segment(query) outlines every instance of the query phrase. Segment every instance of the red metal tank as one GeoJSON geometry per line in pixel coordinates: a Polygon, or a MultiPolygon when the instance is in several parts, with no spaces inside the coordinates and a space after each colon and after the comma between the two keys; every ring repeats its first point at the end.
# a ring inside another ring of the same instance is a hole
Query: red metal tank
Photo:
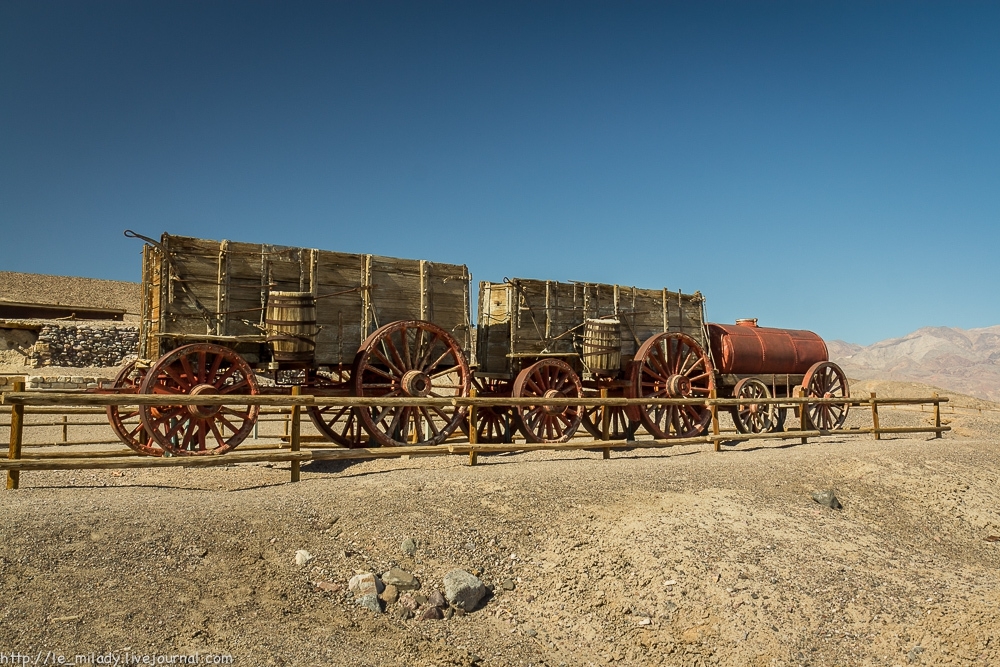
{"type": "Polygon", "coordinates": [[[717,370],[723,374],[755,375],[762,374],[805,374],[814,363],[828,360],[828,350],[822,338],[811,331],[758,327],[756,319],[738,320],[736,325],[708,324],[712,354],[717,370]]]}

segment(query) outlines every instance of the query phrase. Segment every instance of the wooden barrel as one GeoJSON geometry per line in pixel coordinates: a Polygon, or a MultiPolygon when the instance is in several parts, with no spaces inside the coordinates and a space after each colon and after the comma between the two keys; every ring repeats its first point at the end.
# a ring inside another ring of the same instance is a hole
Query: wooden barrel
{"type": "Polygon", "coordinates": [[[312,363],[315,356],[315,339],[317,331],[315,300],[311,292],[291,292],[271,291],[268,296],[266,316],[267,340],[272,349],[274,361],[289,363],[312,363]]]}
{"type": "Polygon", "coordinates": [[[617,374],[621,369],[621,338],[620,323],[618,319],[587,319],[585,323],[583,343],[583,361],[585,368],[594,374],[603,375],[610,375],[617,374]]]}

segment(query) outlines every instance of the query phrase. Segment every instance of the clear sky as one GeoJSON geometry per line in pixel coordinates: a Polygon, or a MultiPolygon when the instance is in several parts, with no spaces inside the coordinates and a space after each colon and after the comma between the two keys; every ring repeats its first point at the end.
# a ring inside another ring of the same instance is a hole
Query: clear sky
{"type": "Polygon", "coordinates": [[[997,256],[1000,214],[1000,3],[952,2],[459,2],[66,2],[0,1],[0,269],[138,281],[138,242],[123,238],[122,229],[322,248],[469,264],[476,281],[516,277],[607,282],[704,292],[711,321],[758,316],[762,325],[812,329],[827,338],[869,343],[931,325],[974,327],[1000,324],[997,256]]]}

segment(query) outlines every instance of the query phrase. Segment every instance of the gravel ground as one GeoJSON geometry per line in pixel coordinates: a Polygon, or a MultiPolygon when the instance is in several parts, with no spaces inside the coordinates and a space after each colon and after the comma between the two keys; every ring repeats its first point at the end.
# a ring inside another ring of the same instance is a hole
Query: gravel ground
{"type": "MultiPolygon", "coordinates": [[[[614,453],[610,461],[590,452],[538,452],[481,457],[475,468],[457,456],[304,465],[300,484],[288,484],[288,464],[248,464],[205,469],[25,472],[19,492],[0,492],[0,652],[56,654],[227,654],[241,665],[823,665],[1000,664],[1000,597],[996,575],[1000,558],[1000,510],[994,501],[999,478],[997,417],[988,411],[945,416],[956,429],[942,440],[841,435],[818,441],[760,441],[713,453],[699,446],[614,453]],[[425,594],[440,588],[444,574],[455,567],[478,572],[496,591],[479,610],[443,621],[400,620],[393,604],[381,616],[356,606],[345,582],[358,571],[384,572],[394,564],[417,575],[425,594]],[[813,502],[811,492],[834,488],[844,507],[835,511],[813,502]],[[307,566],[296,566],[293,554],[303,548],[316,557],[307,566]],[[419,545],[412,557],[399,546],[409,536],[419,545]]],[[[927,424],[930,413],[883,409],[882,426],[927,424]]],[[[107,427],[79,427],[76,431],[106,439],[107,427]]],[[[39,428],[30,437],[53,440],[57,432],[39,428]]],[[[864,426],[868,413],[856,409],[851,423],[864,426]]]]}

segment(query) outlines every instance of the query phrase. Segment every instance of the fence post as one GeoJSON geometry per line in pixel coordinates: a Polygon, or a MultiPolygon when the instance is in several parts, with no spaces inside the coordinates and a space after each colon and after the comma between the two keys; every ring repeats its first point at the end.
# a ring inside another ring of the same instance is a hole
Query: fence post
{"type": "MultiPolygon", "coordinates": [[[[10,436],[8,454],[8,460],[16,460],[21,458],[21,451],[24,415],[24,405],[15,404],[11,406],[10,421],[10,436]]],[[[7,475],[6,488],[10,490],[19,488],[20,470],[8,470],[7,475]]],[[[24,392],[24,381],[14,381],[12,392],[24,392]]]]}
{"type": "MultiPolygon", "coordinates": [[[[600,405],[601,423],[601,428],[602,440],[606,442],[610,440],[610,411],[606,404],[600,405]]],[[[602,459],[610,459],[611,451],[609,447],[605,447],[602,451],[602,459]]],[[[600,388],[600,398],[604,400],[608,398],[608,388],[600,388]]]]}
{"type": "MultiPolygon", "coordinates": [[[[806,405],[803,401],[799,406],[800,431],[807,431],[806,405]]],[[[797,398],[804,398],[804,392],[801,387],[797,387],[795,393],[797,398]]],[[[802,437],[800,441],[802,445],[808,443],[808,437],[802,437]]]]}
{"type": "MultiPolygon", "coordinates": [[[[290,451],[296,453],[300,451],[300,406],[297,404],[291,406],[290,413],[290,451]]],[[[300,482],[300,462],[298,459],[291,461],[291,482],[300,482]]],[[[292,387],[292,396],[299,396],[301,393],[301,387],[297,385],[292,387]]]]}
{"type": "Polygon", "coordinates": [[[62,415],[62,442],[68,442],[68,419],[66,415],[62,415]]]}
{"type": "Polygon", "coordinates": [[[720,435],[720,429],[718,411],[718,406],[715,402],[717,395],[717,390],[713,388],[710,392],[710,396],[709,397],[712,402],[710,406],[710,410],[712,417],[711,423],[713,436],[715,436],[713,440],[713,449],[716,453],[721,451],[721,440],[718,436],[720,435]]]}
{"type": "Polygon", "coordinates": [[[870,399],[873,424],[874,440],[880,440],[879,423],[879,418],[876,400],[877,396],[876,392],[870,392],[870,399]]]}
{"type": "MultiPolygon", "coordinates": [[[[477,407],[474,402],[470,407],[468,412],[469,432],[469,442],[470,446],[469,457],[469,465],[473,466],[477,464],[477,454],[474,446],[478,443],[478,430],[477,407]]],[[[474,399],[478,397],[478,392],[475,387],[471,387],[469,393],[470,398],[474,399]]]]}
{"type": "Polygon", "coordinates": [[[941,438],[942,436],[940,428],[941,424],[940,401],[938,400],[939,396],[937,392],[933,393],[934,401],[934,425],[936,430],[934,438],[941,438]]]}

